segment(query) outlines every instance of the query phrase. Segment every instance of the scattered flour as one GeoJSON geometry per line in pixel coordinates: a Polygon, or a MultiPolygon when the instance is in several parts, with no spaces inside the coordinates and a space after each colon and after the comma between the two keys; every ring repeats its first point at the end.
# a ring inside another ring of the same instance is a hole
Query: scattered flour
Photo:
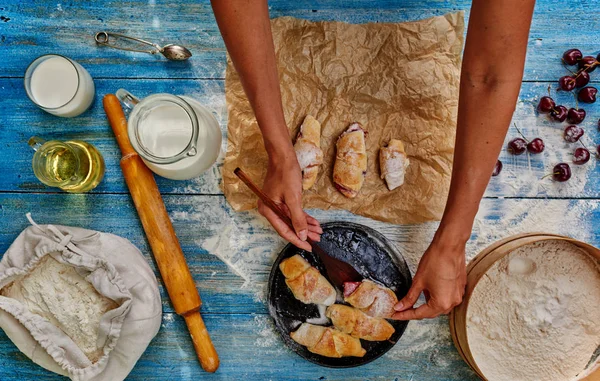
{"type": "Polygon", "coordinates": [[[441,347],[451,345],[451,336],[448,327],[448,321],[445,317],[440,319],[419,321],[410,321],[401,339],[384,357],[396,360],[404,360],[418,353],[431,353],[441,347]]]}
{"type": "Polygon", "coordinates": [[[258,337],[255,342],[255,346],[262,348],[273,347],[278,345],[278,339],[270,317],[268,316],[257,315],[253,318],[258,332],[258,337]]]}
{"type": "Polygon", "coordinates": [[[315,325],[326,325],[329,323],[329,319],[327,318],[326,313],[327,306],[323,305],[317,305],[319,313],[319,317],[306,319],[306,323],[314,324],[315,325]]]}
{"type": "Polygon", "coordinates": [[[470,349],[479,368],[488,379],[496,381],[563,381],[572,380],[583,371],[600,343],[600,270],[596,261],[580,249],[570,243],[558,241],[545,241],[518,248],[493,266],[481,280],[473,292],[467,314],[467,331],[470,349]]]}
{"type": "Polygon", "coordinates": [[[501,210],[496,209],[498,204],[492,200],[485,200],[481,203],[479,212],[475,220],[472,237],[467,246],[467,256],[469,260],[486,247],[499,240],[516,234],[532,232],[554,233],[568,236],[583,241],[589,241],[591,237],[591,229],[594,225],[591,221],[591,216],[600,205],[596,200],[547,200],[543,199],[521,200],[505,199],[501,210]]]}
{"type": "MultiPolygon", "coordinates": [[[[492,179],[487,194],[492,195],[501,194],[505,196],[526,197],[537,197],[544,196],[577,198],[585,194],[587,184],[596,171],[598,160],[591,160],[585,165],[571,165],[572,177],[570,181],[561,183],[543,177],[552,172],[553,167],[560,162],[572,163],[574,150],[581,145],[566,142],[563,137],[563,131],[567,124],[557,124],[548,120],[546,116],[536,115],[535,102],[527,100],[519,103],[515,112],[515,118],[517,125],[527,138],[541,137],[544,141],[546,148],[541,154],[535,155],[526,154],[522,155],[511,155],[504,148],[501,155],[504,166],[500,175],[492,179]]],[[[595,146],[594,141],[597,135],[595,124],[592,128],[586,120],[582,125],[587,133],[581,139],[583,143],[591,149],[595,146]]],[[[512,138],[520,136],[516,128],[511,126],[505,141],[505,146],[512,138]]],[[[557,101],[565,101],[568,108],[574,106],[572,98],[563,99],[563,94],[558,95],[557,101]]],[[[543,95],[545,91],[540,87],[540,91],[543,95]]]]}
{"type": "Polygon", "coordinates": [[[72,267],[58,262],[47,254],[30,273],[16,280],[1,290],[2,295],[18,300],[31,312],[41,316],[60,329],[78,345],[86,356],[93,362],[97,361],[102,355],[102,350],[97,347],[98,333],[101,317],[108,311],[118,307],[113,301],[99,294],[90,282],[86,280],[72,267]]]}

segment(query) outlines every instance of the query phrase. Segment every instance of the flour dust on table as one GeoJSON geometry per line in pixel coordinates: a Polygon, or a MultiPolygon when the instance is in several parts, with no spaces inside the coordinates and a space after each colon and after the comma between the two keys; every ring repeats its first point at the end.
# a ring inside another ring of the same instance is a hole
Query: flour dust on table
{"type": "Polygon", "coordinates": [[[467,245],[467,259],[471,259],[486,247],[503,238],[521,233],[534,232],[540,232],[564,235],[586,242],[590,241],[594,226],[590,222],[589,218],[598,209],[598,204],[591,200],[552,200],[537,199],[533,200],[504,200],[504,209],[490,209],[491,202],[483,201],[480,206],[479,212],[475,220],[472,238],[467,245]]]}
{"type": "MultiPolygon", "coordinates": [[[[545,144],[545,150],[538,154],[525,153],[521,155],[502,155],[503,167],[502,172],[496,177],[492,178],[490,189],[499,189],[504,196],[536,197],[545,195],[578,197],[583,194],[590,179],[596,171],[598,160],[591,160],[583,165],[573,165],[573,155],[576,148],[581,147],[581,143],[568,143],[564,137],[564,130],[567,124],[555,125],[543,115],[536,115],[535,106],[530,100],[518,103],[514,118],[516,126],[512,124],[506,137],[505,143],[521,136],[517,128],[525,134],[527,138],[533,140],[534,137],[542,137],[545,144]],[[562,162],[569,164],[572,172],[571,180],[564,182],[553,181],[551,177],[543,177],[548,174],[552,174],[554,165],[562,162]]],[[[581,140],[588,148],[593,149],[596,136],[596,125],[587,121],[580,125],[585,128],[585,133],[581,140]]],[[[597,116],[589,115],[588,118],[597,120],[597,116]]]]}

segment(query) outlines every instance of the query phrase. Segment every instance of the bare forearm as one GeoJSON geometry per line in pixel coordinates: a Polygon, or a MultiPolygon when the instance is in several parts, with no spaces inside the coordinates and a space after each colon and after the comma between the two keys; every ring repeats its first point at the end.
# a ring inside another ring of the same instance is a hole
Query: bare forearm
{"type": "Polygon", "coordinates": [[[216,19],[231,58],[238,73],[263,135],[266,149],[270,156],[282,154],[286,155],[293,154],[292,144],[283,114],[275,53],[269,18],[267,0],[211,0],[216,19]]]}
{"type": "Polygon", "coordinates": [[[502,0],[498,1],[474,0],[462,69],[456,141],[452,179],[447,205],[438,234],[442,236],[444,241],[463,243],[469,239],[474,219],[499,154],[514,111],[520,88],[525,59],[529,28],[534,0],[502,0]]]}

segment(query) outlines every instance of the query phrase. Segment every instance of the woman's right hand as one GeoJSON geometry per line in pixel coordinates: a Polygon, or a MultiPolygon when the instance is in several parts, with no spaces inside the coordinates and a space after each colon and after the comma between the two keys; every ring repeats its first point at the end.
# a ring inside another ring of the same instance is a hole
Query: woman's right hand
{"type": "Polygon", "coordinates": [[[306,241],[308,236],[315,241],[320,241],[320,236],[323,232],[318,221],[303,211],[302,206],[302,175],[293,149],[289,150],[280,154],[270,154],[267,174],[263,186],[263,192],[278,204],[291,218],[294,228],[293,230],[268,207],[259,200],[258,210],[270,223],[278,233],[282,237],[299,248],[311,251],[311,245],[306,241]]]}

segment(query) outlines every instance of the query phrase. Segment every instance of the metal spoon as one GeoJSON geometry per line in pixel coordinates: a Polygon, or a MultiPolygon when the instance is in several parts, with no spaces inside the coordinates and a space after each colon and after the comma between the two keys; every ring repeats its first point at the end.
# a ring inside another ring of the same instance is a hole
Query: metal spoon
{"type": "Polygon", "coordinates": [[[169,60],[180,61],[186,60],[192,56],[192,53],[186,48],[182,46],[173,44],[169,44],[161,48],[160,45],[137,38],[127,36],[122,34],[102,31],[95,35],[95,40],[97,44],[107,46],[113,48],[127,51],[140,52],[152,54],[160,53],[169,60]],[[156,49],[153,50],[141,50],[122,47],[117,46],[109,42],[109,37],[114,37],[132,40],[144,44],[152,46],[156,49]]]}

